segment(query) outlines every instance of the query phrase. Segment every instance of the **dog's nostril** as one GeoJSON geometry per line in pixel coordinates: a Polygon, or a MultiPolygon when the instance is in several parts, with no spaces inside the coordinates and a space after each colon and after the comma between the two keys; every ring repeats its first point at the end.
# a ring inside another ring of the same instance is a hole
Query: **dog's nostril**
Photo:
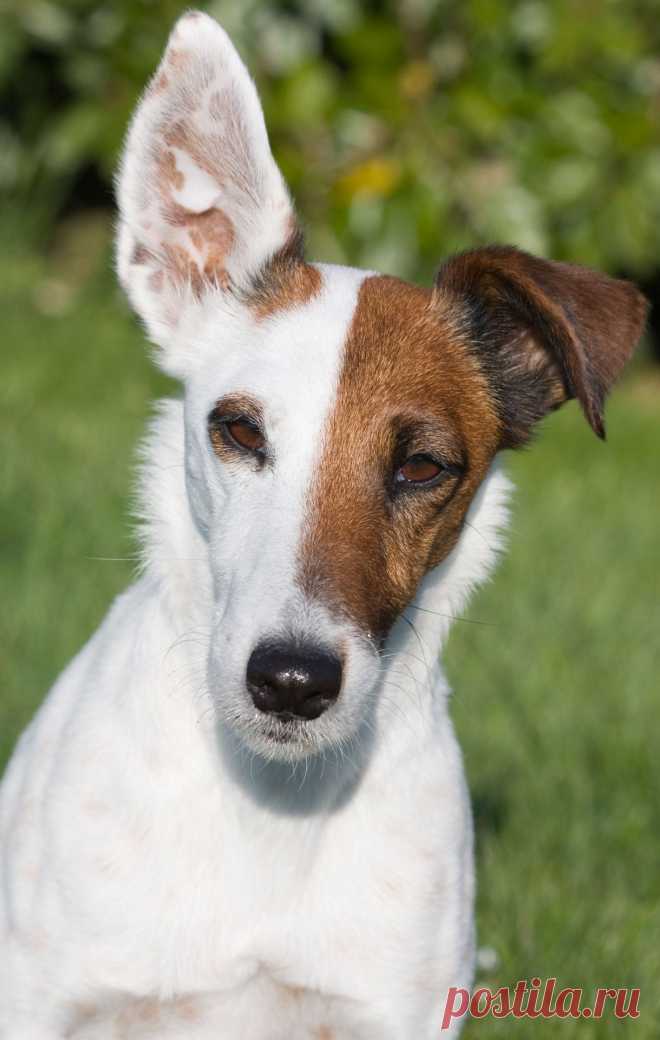
{"type": "Polygon", "coordinates": [[[261,711],[285,717],[311,720],[321,715],[339,696],[342,678],[342,666],[338,656],[317,647],[293,647],[277,644],[263,644],[256,647],[248,661],[246,678],[248,689],[255,705],[261,711]]]}

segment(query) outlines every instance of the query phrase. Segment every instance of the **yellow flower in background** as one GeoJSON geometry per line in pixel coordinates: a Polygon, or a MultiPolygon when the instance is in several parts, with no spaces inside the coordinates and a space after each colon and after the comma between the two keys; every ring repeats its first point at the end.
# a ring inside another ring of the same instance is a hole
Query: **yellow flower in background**
{"type": "Polygon", "coordinates": [[[399,75],[399,87],[404,97],[413,101],[421,99],[429,93],[435,83],[436,73],[433,67],[429,62],[421,60],[415,60],[404,66],[399,75]]]}
{"type": "Polygon", "coordinates": [[[401,168],[398,162],[384,156],[376,156],[355,166],[340,177],[336,183],[335,187],[337,194],[342,201],[349,201],[358,196],[376,198],[382,198],[391,195],[396,188],[401,178],[401,168]]]}

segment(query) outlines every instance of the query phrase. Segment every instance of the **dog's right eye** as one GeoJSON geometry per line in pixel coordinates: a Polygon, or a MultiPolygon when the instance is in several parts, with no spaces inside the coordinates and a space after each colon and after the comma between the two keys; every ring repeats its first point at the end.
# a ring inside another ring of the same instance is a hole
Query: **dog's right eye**
{"type": "Polygon", "coordinates": [[[217,451],[223,448],[234,448],[262,459],[265,457],[266,445],[264,434],[256,421],[247,416],[223,416],[214,410],[209,417],[209,431],[212,444],[217,451]]]}
{"type": "Polygon", "coordinates": [[[253,453],[263,452],[265,445],[265,440],[263,435],[259,428],[251,420],[244,418],[239,418],[232,421],[226,421],[225,428],[231,439],[240,447],[253,453]]]}

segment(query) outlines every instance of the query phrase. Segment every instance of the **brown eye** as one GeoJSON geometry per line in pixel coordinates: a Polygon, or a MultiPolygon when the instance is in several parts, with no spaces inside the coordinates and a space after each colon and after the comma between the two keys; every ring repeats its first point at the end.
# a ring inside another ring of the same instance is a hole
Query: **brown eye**
{"type": "Polygon", "coordinates": [[[255,454],[262,454],[265,448],[265,439],[259,427],[252,421],[244,417],[225,421],[223,425],[230,439],[236,443],[240,448],[255,454]]]}
{"type": "Polygon", "coordinates": [[[208,423],[210,440],[217,454],[223,457],[228,451],[235,454],[237,449],[242,453],[248,453],[257,457],[263,462],[266,455],[266,441],[263,433],[258,423],[250,417],[245,415],[226,415],[216,408],[209,414],[208,423]]]}
{"type": "Polygon", "coordinates": [[[445,468],[429,455],[418,454],[410,457],[396,473],[395,479],[398,484],[428,484],[436,482],[445,473],[445,468]]]}

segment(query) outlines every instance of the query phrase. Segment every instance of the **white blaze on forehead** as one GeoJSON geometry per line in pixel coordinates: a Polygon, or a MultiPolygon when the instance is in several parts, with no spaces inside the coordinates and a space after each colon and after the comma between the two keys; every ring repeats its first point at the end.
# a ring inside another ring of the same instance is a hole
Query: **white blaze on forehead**
{"type": "Polygon", "coordinates": [[[239,462],[230,474],[224,464],[215,462],[218,486],[212,497],[217,516],[210,526],[213,559],[220,579],[228,577],[232,592],[223,609],[245,618],[236,625],[256,639],[296,621],[292,614],[301,603],[296,581],[297,561],[308,498],[321,457],[328,416],[334,407],[348,333],[356,307],[359,287],[368,273],[348,268],[319,265],[322,281],[320,292],[305,304],[279,313],[265,320],[244,322],[222,346],[222,378],[218,382],[218,362],[209,358],[199,372],[195,384],[206,388],[207,397],[198,397],[199,418],[193,421],[201,429],[205,415],[223,395],[241,393],[260,403],[273,463],[256,474],[239,462]]]}
{"type": "MultiPolygon", "coordinates": [[[[327,712],[315,726],[316,741],[338,742],[359,723],[363,697],[371,690],[375,677],[372,654],[353,625],[332,615],[325,604],[305,597],[299,581],[299,559],[313,486],[323,455],[328,419],[335,408],[348,338],[365,272],[322,265],[320,291],[306,303],[261,320],[252,317],[236,323],[216,352],[215,364],[206,364],[198,389],[205,385],[206,401],[200,393],[199,413],[188,417],[188,429],[204,430],[206,416],[220,396],[238,394],[255,401],[261,411],[272,459],[257,471],[249,462],[220,460],[206,447],[210,516],[208,535],[214,590],[214,614],[208,666],[208,682],[217,710],[230,726],[237,726],[251,747],[272,756],[277,748],[263,735],[263,717],[258,719],[246,688],[246,666],[256,646],[266,640],[293,640],[324,646],[341,654],[343,662],[341,713],[327,712]]],[[[279,752],[286,758],[294,753],[284,745],[279,752]]]]}

